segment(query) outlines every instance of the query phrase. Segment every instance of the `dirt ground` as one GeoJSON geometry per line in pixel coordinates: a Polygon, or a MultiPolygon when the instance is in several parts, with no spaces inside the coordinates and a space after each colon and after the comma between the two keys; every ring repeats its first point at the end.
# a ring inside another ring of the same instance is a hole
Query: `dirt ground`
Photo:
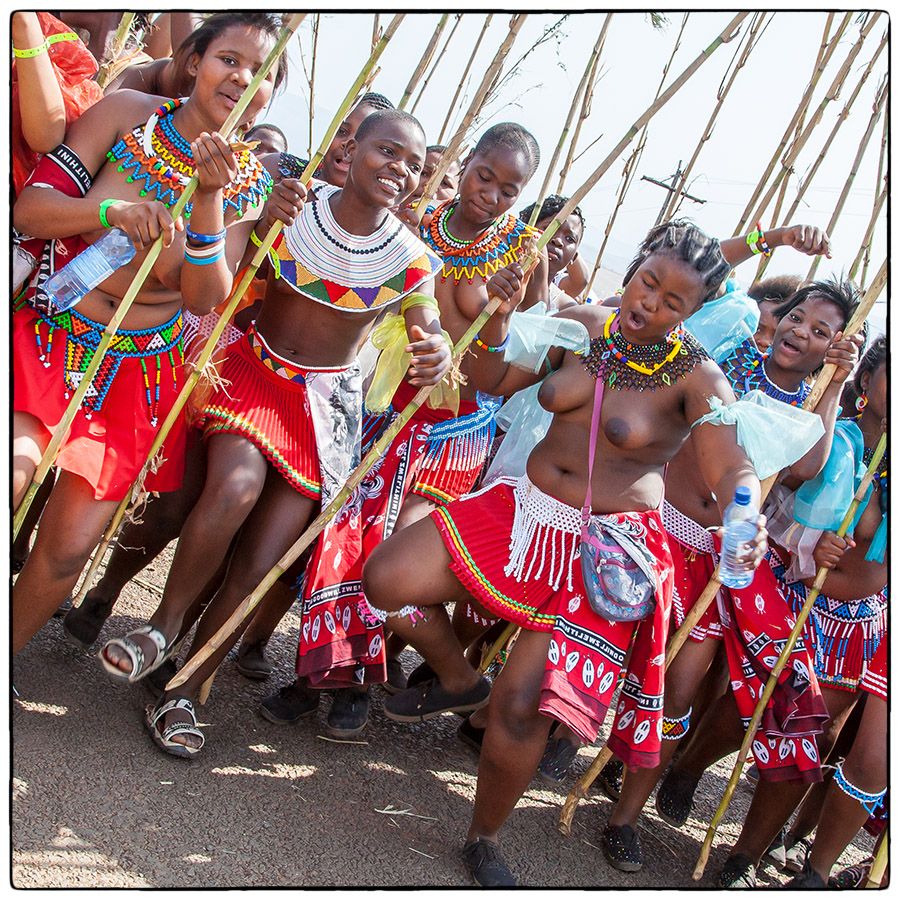
{"type": "MultiPolygon", "coordinates": [[[[218,673],[209,703],[199,711],[208,742],[198,759],[186,762],[160,753],[145,735],[141,712],[152,697],[145,687],[125,687],[108,679],[96,658],[66,642],[58,619],[51,621],[14,663],[13,676],[18,695],[12,707],[12,884],[18,888],[114,887],[123,888],[378,886],[462,886],[469,883],[458,854],[470,815],[478,760],[454,735],[460,719],[450,714],[420,725],[402,726],[383,717],[381,689],[374,689],[369,725],[358,743],[335,743],[321,737],[330,698],[324,696],[317,716],[293,726],[273,726],[255,712],[261,698],[291,678],[298,622],[293,610],[283,621],[268,650],[278,669],[267,683],[250,682],[238,674],[230,657],[218,673]]],[[[690,880],[705,828],[722,794],[733,759],[707,773],[698,791],[692,818],[681,831],[663,824],[650,802],[639,824],[646,864],[639,874],[626,875],[608,866],[600,850],[600,832],[613,804],[597,791],[580,806],[568,840],[556,830],[557,815],[575,774],[558,787],[548,787],[537,776],[505,827],[502,846],[522,885],[554,887],[712,887],[750,800],[749,784],[743,780],[719,832],[702,882],[690,880]]],[[[140,576],[148,587],[130,584],[101,636],[101,641],[141,624],[158,601],[171,550],[140,576]]],[[[842,863],[855,862],[871,852],[872,840],[864,834],[845,852],[842,863]]],[[[788,877],[767,867],[759,871],[759,886],[778,886],[788,877]]],[[[579,775],[593,759],[595,748],[582,748],[574,768],[579,775]]],[[[420,659],[408,649],[402,660],[408,673],[420,659]]]]}

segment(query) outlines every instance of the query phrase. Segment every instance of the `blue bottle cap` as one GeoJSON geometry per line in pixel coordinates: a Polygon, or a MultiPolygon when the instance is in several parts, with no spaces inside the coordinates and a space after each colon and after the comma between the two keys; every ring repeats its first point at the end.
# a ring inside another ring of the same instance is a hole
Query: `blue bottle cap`
{"type": "Polygon", "coordinates": [[[750,506],[751,493],[748,487],[744,486],[740,486],[735,489],[734,502],[739,505],[744,506],[750,506]]]}

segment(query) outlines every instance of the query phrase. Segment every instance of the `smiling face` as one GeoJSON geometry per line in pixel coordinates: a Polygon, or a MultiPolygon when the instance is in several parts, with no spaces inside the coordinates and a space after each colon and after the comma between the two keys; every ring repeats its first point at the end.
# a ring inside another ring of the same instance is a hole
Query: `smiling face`
{"type": "MultiPolygon", "coordinates": [[[[581,219],[576,215],[572,213],[555,233],[547,246],[550,278],[555,277],[560,271],[564,271],[572,262],[577,254],[580,243],[583,236],[583,225],[581,219]]],[[[538,222],[537,227],[541,230],[545,230],[552,220],[552,216],[538,222]]]]}
{"type": "Polygon", "coordinates": [[[657,343],[670,331],[699,308],[707,291],[698,272],[687,263],[668,254],[654,252],[643,262],[625,287],[621,300],[619,326],[624,338],[637,344],[657,343]]]}
{"type": "Polygon", "coordinates": [[[815,371],[822,365],[827,349],[844,325],[842,313],[838,306],[823,297],[813,294],[785,314],[776,327],[770,353],[771,360],[784,370],[800,374],[805,377],[815,371]]]}
{"type": "MultiPolygon", "coordinates": [[[[200,105],[204,112],[218,128],[223,124],[254,76],[261,67],[274,44],[274,38],[259,29],[241,25],[233,25],[211,40],[203,56],[192,54],[187,65],[188,74],[195,78],[191,100],[200,105]]],[[[274,67],[264,80],[245,111],[241,124],[249,124],[270,101],[274,87],[275,73],[274,67]]]]}
{"type": "Polygon", "coordinates": [[[372,129],[358,143],[355,139],[349,142],[345,152],[351,161],[345,187],[354,191],[368,205],[386,208],[396,207],[417,188],[425,160],[425,139],[422,130],[412,122],[400,120],[385,120],[372,129]]]}
{"type": "Polygon", "coordinates": [[[502,145],[496,145],[488,150],[473,154],[465,164],[458,188],[460,199],[456,212],[467,222],[473,226],[486,227],[500,216],[508,212],[516,202],[531,176],[531,166],[526,154],[502,145]]]}
{"type": "Polygon", "coordinates": [[[349,143],[353,140],[360,125],[366,117],[376,111],[374,107],[364,104],[358,104],[351,112],[339,127],[324,157],[319,169],[319,177],[328,183],[338,187],[344,186],[350,166],[350,158],[347,153],[349,143]]]}

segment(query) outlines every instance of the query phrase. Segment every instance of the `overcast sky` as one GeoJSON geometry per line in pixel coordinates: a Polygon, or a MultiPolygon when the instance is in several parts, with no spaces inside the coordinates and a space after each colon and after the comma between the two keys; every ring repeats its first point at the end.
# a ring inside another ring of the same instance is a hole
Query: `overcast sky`
{"type": "MultiPolygon", "coordinates": [[[[707,201],[702,205],[686,202],[681,210],[709,232],[721,237],[732,234],[743,209],[807,87],[827,16],[825,12],[777,12],[734,84],[690,179],[689,192],[707,201]]],[[[656,31],[644,13],[614,13],[602,58],[602,76],[579,143],[581,150],[600,138],[577,162],[567,178],[566,189],[572,192],[610,151],[652,100],[682,21],[682,13],[669,12],[669,25],[656,31]]],[[[720,47],[650,124],[648,140],[636,178],[616,221],[603,266],[621,272],[646,230],[653,225],[664,198],[664,189],[640,180],[644,174],[666,181],[692,154],[737,49],[738,41],[720,47]]],[[[545,160],[522,197],[522,206],[535,198],[577,85],[605,16],[601,12],[572,14],[563,24],[558,37],[533,51],[489,108],[475,136],[494,122],[515,120],[534,132],[545,160]]],[[[322,13],[317,57],[314,138],[317,142],[369,51],[373,14],[322,13]]],[[[883,52],[793,220],[825,227],[832,213],[869,120],[875,93],[889,63],[883,52]]],[[[872,211],[882,130],[879,121],[833,235],[834,259],[820,265],[817,278],[850,268],[872,211]]],[[[485,16],[466,12],[416,111],[430,141],[435,141],[485,16]]],[[[409,14],[381,59],[381,71],[373,87],[397,103],[440,15],[409,14]]],[[[292,151],[305,154],[308,141],[309,94],[296,41],[291,45],[289,86],[262,116],[286,130],[292,151]]],[[[883,14],[856,60],[840,97],[827,105],[823,118],[799,159],[786,196],[789,204],[888,24],[883,14]]],[[[616,195],[627,150],[581,205],[588,223],[583,252],[592,263],[616,195]]],[[[734,13],[700,12],[691,13],[666,83],[671,82],[723,28],[734,13]]],[[[481,47],[464,98],[470,97],[507,29],[509,13],[496,13],[481,47]]],[[[506,64],[515,62],[562,13],[529,15],[506,64]]],[[[814,94],[814,105],[820,101],[858,34],[859,24],[850,26],[814,94]]],[[[767,272],[806,274],[810,260],[783,249],[776,254],[767,272]]],[[[885,209],[876,231],[869,278],[885,256],[887,240],[885,209]]],[[[309,65],[311,15],[299,31],[309,65]]],[[[738,272],[749,283],[756,268],[748,262],[738,272]]],[[[885,307],[883,297],[877,319],[882,328],[885,307]]],[[[442,46],[454,22],[452,16],[438,47],[442,46]]]]}

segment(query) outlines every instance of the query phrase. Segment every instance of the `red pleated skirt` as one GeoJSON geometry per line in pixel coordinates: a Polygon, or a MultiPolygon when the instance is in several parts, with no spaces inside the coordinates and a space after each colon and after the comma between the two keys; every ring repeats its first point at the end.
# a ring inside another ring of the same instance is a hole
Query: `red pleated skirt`
{"type": "Polygon", "coordinates": [[[882,637],[875,654],[868,666],[860,682],[860,689],[886,700],[888,699],[887,663],[888,659],[888,634],[886,630],[882,637]]]}

